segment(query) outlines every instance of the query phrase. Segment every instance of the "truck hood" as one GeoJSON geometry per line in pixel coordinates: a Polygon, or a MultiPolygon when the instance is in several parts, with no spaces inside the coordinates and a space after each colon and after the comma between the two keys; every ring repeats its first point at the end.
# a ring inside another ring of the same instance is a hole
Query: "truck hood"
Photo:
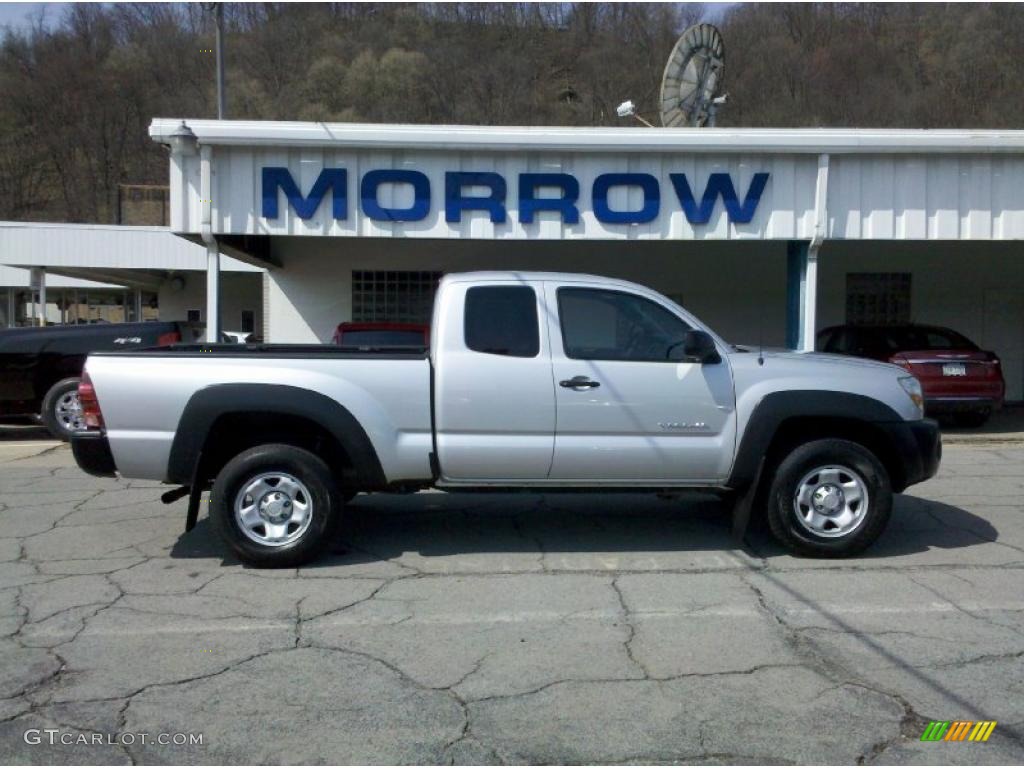
{"type": "MultiPolygon", "coordinates": [[[[765,348],[762,352],[767,367],[772,360],[795,364],[805,363],[811,365],[836,365],[906,374],[906,369],[893,364],[868,359],[828,353],[796,351],[782,348],[765,348]]],[[[750,355],[756,359],[758,355],[758,348],[753,346],[737,345],[741,351],[732,354],[745,358],[750,355]]]]}

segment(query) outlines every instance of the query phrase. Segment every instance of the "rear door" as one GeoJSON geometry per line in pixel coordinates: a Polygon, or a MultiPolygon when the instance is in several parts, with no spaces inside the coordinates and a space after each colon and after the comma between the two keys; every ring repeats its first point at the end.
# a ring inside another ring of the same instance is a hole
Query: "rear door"
{"type": "Polygon", "coordinates": [[[734,392],[731,372],[725,354],[719,363],[684,363],[668,359],[691,325],[656,297],[585,284],[565,285],[547,284],[548,306],[558,308],[551,322],[552,360],[557,411],[555,450],[550,479],[594,483],[680,483],[721,480],[729,470],[735,443],[734,392]]]}
{"type": "Polygon", "coordinates": [[[554,443],[555,405],[547,327],[543,320],[544,302],[543,283],[532,281],[474,281],[447,283],[442,294],[437,327],[434,391],[436,442],[442,481],[488,482],[542,480],[548,476],[554,443]]]}

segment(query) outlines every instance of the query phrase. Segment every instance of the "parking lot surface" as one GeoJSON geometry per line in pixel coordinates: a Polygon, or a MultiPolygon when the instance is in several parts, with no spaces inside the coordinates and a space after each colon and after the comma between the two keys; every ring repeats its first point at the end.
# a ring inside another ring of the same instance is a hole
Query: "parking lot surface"
{"type": "Polygon", "coordinates": [[[309,567],[283,571],[252,571],[228,556],[205,519],[188,535],[183,533],[185,501],[163,506],[159,484],[90,478],[79,471],[65,446],[15,436],[0,444],[0,761],[20,763],[364,763],[634,762],[1021,763],[1024,752],[1024,448],[1015,442],[948,445],[940,476],[898,498],[893,521],[882,540],[862,558],[836,562],[794,559],[759,534],[743,549],[732,541],[722,507],[712,498],[678,500],[626,494],[362,496],[350,506],[351,530],[334,553],[309,567]],[[930,720],[998,720],[987,744],[919,741],[930,720]],[[202,745],[129,744],[108,735],[180,733],[202,734],[202,745]],[[76,737],[103,734],[102,743],[27,743],[25,731],[49,728],[76,737]]]}

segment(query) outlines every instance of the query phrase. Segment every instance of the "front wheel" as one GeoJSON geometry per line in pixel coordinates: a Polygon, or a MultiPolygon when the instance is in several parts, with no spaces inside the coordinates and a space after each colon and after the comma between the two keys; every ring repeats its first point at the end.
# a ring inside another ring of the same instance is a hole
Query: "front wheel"
{"type": "Polygon", "coordinates": [[[338,529],[344,500],[328,467],[319,457],[303,449],[281,444],[267,444],[248,449],[228,462],[217,476],[211,496],[210,517],[222,537],[244,562],[259,567],[292,567],[306,563],[318,556],[334,537],[338,529]]]}
{"type": "Polygon", "coordinates": [[[859,444],[839,439],[814,440],[797,447],[779,463],[769,497],[768,520],[774,537],[796,554],[823,557],[843,557],[860,553],[877,539],[885,527],[891,514],[893,495],[889,475],[875,455],[859,444]]]}

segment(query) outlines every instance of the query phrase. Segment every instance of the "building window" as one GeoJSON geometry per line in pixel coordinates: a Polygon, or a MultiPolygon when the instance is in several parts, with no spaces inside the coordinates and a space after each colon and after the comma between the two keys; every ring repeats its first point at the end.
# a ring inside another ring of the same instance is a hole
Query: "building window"
{"type": "Polygon", "coordinates": [[[442,273],[433,271],[352,271],[352,322],[383,322],[430,323],[435,292],[442,273]]]}
{"type": "Polygon", "coordinates": [[[255,333],[255,315],[254,310],[241,310],[241,326],[240,331],[244,333],[255,333]]]}
{"type": "Polygon", "coordinates": [[[846,323],[853,325],[893,325],[908,324],[911,319],[911,273],[848,273],[846,280],[846,323]]]}

